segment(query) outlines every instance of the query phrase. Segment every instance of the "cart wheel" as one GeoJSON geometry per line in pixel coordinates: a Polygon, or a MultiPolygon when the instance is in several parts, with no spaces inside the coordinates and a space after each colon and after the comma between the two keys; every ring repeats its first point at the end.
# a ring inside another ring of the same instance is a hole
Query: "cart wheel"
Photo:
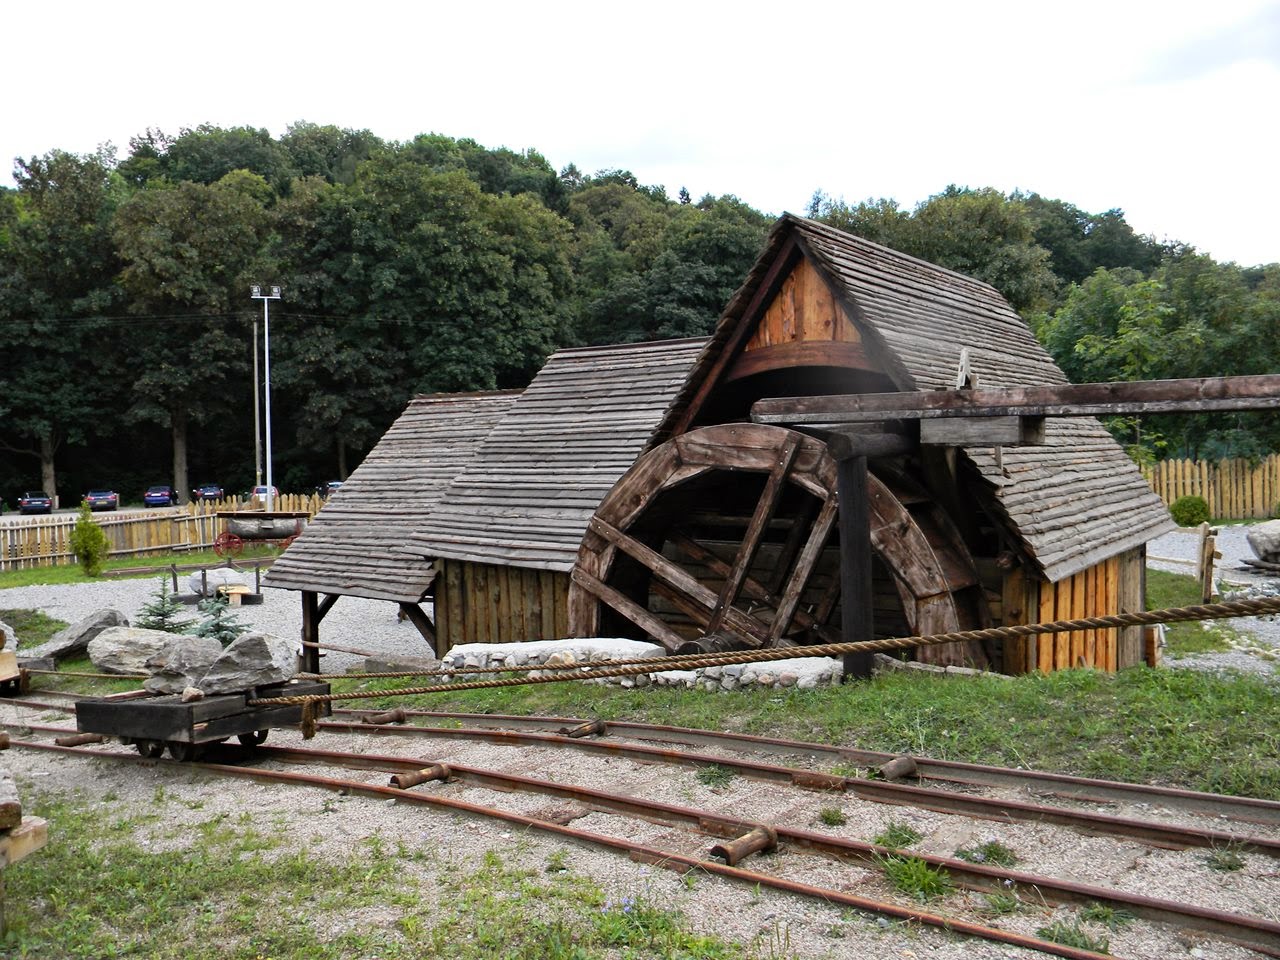
{"type": "Polygon", "coordinates": [[[285,538],[279,542],[279,550],[282,552],[288,548],[297,539],[296,535],[285,538]]]}
{"type": "Polygon", "coordinates": [[[230,555],[239,555],[243,549],[243,539],[228,531],[223,531],[214,539],[213,548],[216,555],[220,557],[230,555]]]}
{"type": "Polygon", "coordinates": [[[192,743],[175,741],[171,741],[167,744],[170,755],[174,760],[182,762],[188,762],[195,759],[196,751],[196,745],[192,743]]]}
{"type": "Polygon", "coordinates": [[[263,743],[267,739],[269,731],[265,729],[254,732],[239,734],[238,737],[239,743],[248,748],[253,748],[263,743]]]}
{"type": "Polygon", "coordinates": [[[165,748],[164,742],[155,740],[145,739],[139,739],[134,742],[135,747],[140,755],[147,758],[158,758],[162,756],[165,748]]]}

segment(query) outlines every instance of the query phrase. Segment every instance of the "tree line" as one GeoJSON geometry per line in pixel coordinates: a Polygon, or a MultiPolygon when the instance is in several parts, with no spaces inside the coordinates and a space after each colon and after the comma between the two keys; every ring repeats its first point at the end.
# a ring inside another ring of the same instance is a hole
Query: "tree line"
{"type": "MultiPolygon", "coordinates": [[[[209,479],[239,490],[253,481],[253,328],[262,307],[249,298],[249,284],[280,284],[284,296],[270,305],[275,473],[282,488],[301,489],[346,475],[415,393],[522,387],[558,346],[706,335],[760,250],[773,218],[729,195],[696,199],[642,184],[627,170],[555,170],[537,150],[514,151],[433,133],[389,143],[368,132],[299,122],[275,139],[266,130],[202,126],[170,136],[153,130],[133,139],[123,159],[109,146],[85,156],[59,150],[15,161],[16,189],[0,188],[0,496],[36,486],[74,498],[90,485],[114,486],[132,500],[145,484],[171,482],[181,491],[209,479]]],[[[885,199],[852,205],[815,193],[808,215],[993,283],[1022,311],[1072,378],[1099,379],[1214,373],[1274,369],[1280,268],[1219,264],[1187,247],[1136,235],[1118,210],[1090,215],[1061,200],[951,187],[908,211],[885,199]]],[[[1190,429],[1156,423],[1137,435],[1141,448],[1158,454],[1188,447],[1239,450],[1280,440],[1244,419],[1190,429]]]]}

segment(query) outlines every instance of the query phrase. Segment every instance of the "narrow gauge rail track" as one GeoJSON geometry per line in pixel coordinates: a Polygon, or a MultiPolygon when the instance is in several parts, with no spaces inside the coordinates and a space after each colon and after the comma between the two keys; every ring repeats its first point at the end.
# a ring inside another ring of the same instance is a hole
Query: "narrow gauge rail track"
{"type": "MultiPolygon", "coordinates": [[[[258,762],[303,763],[408,775],[432,767],[433,779],[456,780],[468,785],[570,799],[589,810],[612,813],[692,830],[715,837],[740,837],[737,842],[713,846],[711,854],[726,862],[696,857],[521,814],[406,788],[228,763],[188,762],[180,766],[224,776],[312,786],[354,794],[400,800],[488,818],[625,853],[639,861],[681,872],[693,869],[756,885],[1064,957],[1097,958],[1099,954],[980,924],[737,867],[744,842],[763,835],[803,851],[845,861],[870,863],[896,852],[888,848],[789,827],[727,817],[722,814],[453,763],[442,765],[426,759],[298,748],[259,747],[251,751],[213,747],[210,752],[230,760],[249,757],[258,762]]],[[[1010,883],[1049,904],[1106,904],[1147,920],[1211,935],[1270,956],[1280,957],[1280,924],[1273,921],[1011,870],[924,854],[913,854],[931,865],[948,870],[957,884],[980,892],[1007,889],[1010,883]]],[[[117,751],[16,740],[10,746],[133,763],[175,763],[117,751]]],[[[70,728],[39,725],[41,731],[74,733],[70,728]]]]}

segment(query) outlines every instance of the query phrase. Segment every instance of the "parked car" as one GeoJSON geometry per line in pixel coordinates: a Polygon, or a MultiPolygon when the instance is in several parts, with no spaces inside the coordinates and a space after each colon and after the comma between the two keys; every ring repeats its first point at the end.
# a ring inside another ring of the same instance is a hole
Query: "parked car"
{"type": "Polygon", "coordinates": [[[178,497],[173,487],[166,485],[154,485],[145,490],[143,500],[145,506],[175,506],[178,502],[178,497]]]}
{"type": "Polygon", "coordinates": [[[202,484],[193,490],[192,497],[195,500],[219,500],[224,499],[225,494],[222,486],[210,483],[211,484],[202,484]]]}
{"type": "Polygon", "coordinates": [[[119,496],[115,491],[105,490],[91,490],[84,496],[84,501],[92,511],[103,510],[119,510],[119,496]]]}
{"type": "Polygon", "coordinates": [[[316,489],[316,493],[322,497],[327,498],[331,495],[339,490],[343,485],[343,481],[330,481],[320,485],[316,489]]]}
{"type": "Polygon", "coordinates": [[[269,488],[272,502],[278,500],[280,495],[277,487],[273,485],[270,488],[264,485],[253,487],[249,495],[249,499],[259,502],[266,502],[269,488]]]}
{"type": "Polygon", "coordinates": [[[42,491],[27,491],[20,495],[17,502],[20,514],[36,514],[41,513],[48,514],[52,512],[53,499],[42,491]]]}

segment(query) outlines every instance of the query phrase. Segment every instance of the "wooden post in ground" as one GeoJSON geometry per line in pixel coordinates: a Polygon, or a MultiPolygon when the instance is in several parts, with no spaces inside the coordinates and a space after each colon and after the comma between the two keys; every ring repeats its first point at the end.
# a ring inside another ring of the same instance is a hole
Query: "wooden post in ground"
{"type": "MultiPolygon", "coordinates": [[[[837,477],[839,504],[840,563],[842,624],[842,642],[855,642],[873,639],[872,556],[867,481],[867,456],[856,455],[837,460],[837,477]]],[[[856,653],[843,656],[844,675],[865,678],[871,675],[872,653],[856,653]]]]}
{"type": "Polygon", "coordinates": [[[1211,601],[1215,594],[1214,571],[1214,561],[1221,558],[1221,553],[1216,550],[1216,536],[1218,531],[1210,527],[1207,521],[1200,524],[1198,530],[1199,539],[1197,573],[1201,588],[1201,599],[1204,604],[1211,601]]]}
{"type": "Polygon", "coordinates": [[[321,619],[319,608],[318,594],[313,591],[302,591],[302,619],[301,638],[303,642],[299,656],[299,668],[301,672],[318,674],[320,670],[319,658],[320,654],[319,647],[307,644],[319,644],[319,626],[321,619]]]}

